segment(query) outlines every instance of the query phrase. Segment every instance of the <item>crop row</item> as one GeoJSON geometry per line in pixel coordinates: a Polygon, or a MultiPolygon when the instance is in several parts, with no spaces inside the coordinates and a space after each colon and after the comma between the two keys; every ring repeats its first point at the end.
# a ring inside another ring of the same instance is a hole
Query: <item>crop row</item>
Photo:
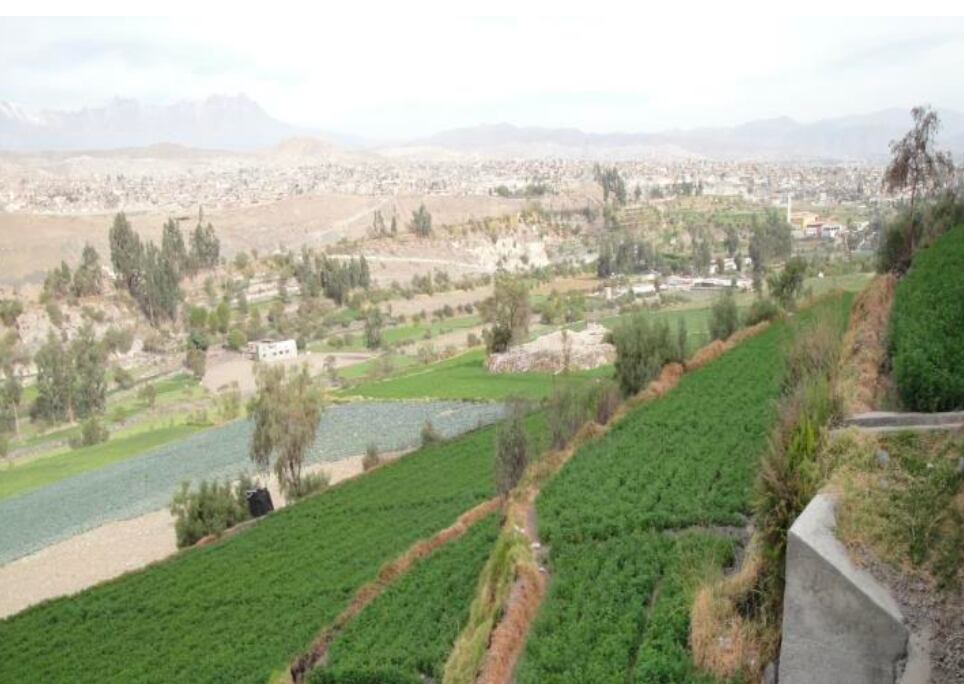
{"type": "MultiPolygon", "coordinates": [[[[249,421],[236,421],[222,427],[212,428],[152,450],[147,453],[60,481],[39,489],[0,501],[0,563],[4,563],[108,522],[130,518],[166,507],[181,482],[212,478],[232,478],[242,471],[252,469],[247,450],[252,427],[249,421]]],[[[330,461],[363,452],[370,441],[383,451],[412,447],[418,444],[420,429],[428,418],[443,436],[451,437],[498,419],[504,411],[500,405],[453,402],[374,402],[334,406],[325,411],[320,422],[317,439],[308,457],[311,462],[330,461]]]]}
{"type": "Polygon", "coordinates": [[[912,269],[897,285],[890,323],[890,350],[894,377],[901,399],[909,409],[921,411],[944,411],[964,408],[964,281],[964,225],[958,225],[914,257],[912,269]]]}
{"type": "MultiPolygon", "coordinates": [[[[543,490],[537,502],[541,536],[550,548],[551,588],[535,622],[517,672],[519,684],[541,682],[628,681],[643,682],[689,681],[697,678],[687,652],[690,569],[721,564],[728,556],[729,542],[698,532],[704,526],[739,523],[749,510],[752,482],[774,418],[774,404],[780,393],[787,324],[776,324],[703,368],[683,377],[677,388],[661,399],[636,409],[599,440],[587,444],[543,490]]],[[[844,308],[850,302],[837,297],[820,305],[844,308]]]]}
{"type": "MultiPolygon", "coordinates": [[[[458,515],[495,493],[492,463],[494,428],[484,428],[451,441],[431,445],[371,473],[272,514],[248,530],[215,545],[188,550],[163,563],[70,597],[51,601],[0,622],[0,660],[4,681],[83,682],[263,682],[306,648],[315,634],[344,608],[360,585],[375,578],[378,569],[418,540],[429,536],[452,523],[458,515]]],[[[535,414],[526,425],[534,435],[544,435],[544,420],[535,414]]]]}
{"type": "Polygon", "coordinates": [[[427,680],[440,681],[446,657],[467,616],[477,580],[498,534],[498,516],[492,515],[474,525],[462,538],[447,544],[419,563],[355,618],[333,642],[324,667],[316,670],[310,680],[314,684],[419,684],[427,680]]]}

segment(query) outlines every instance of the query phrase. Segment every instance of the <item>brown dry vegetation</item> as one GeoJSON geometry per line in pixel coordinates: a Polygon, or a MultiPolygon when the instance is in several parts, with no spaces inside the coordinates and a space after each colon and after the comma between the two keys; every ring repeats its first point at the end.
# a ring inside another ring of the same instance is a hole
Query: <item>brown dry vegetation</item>
{"type": "Polygon", "coordinates": [[[896,279],[892,273],[876,277],[855,300],[849,328],[844,338],[839,379],[839,387],[845,415],[851,415],[874,410],[885,393],[885,379],[881,371],[886,359],[886,336],[891,306],[893,301],[896,279]]]}
{"type": "Polygon", "coordinates": [[[760,545],[757,540],[752,540],[742,565],[734,574],[705,583],[696,594],[690,617],[690,644],[695,665],[720,679],[738,678],[744,681],[759,681],[765,664],[775,658],[779,643],[778,632],[760,621],[754,610],[764,567],[760,545]]]}

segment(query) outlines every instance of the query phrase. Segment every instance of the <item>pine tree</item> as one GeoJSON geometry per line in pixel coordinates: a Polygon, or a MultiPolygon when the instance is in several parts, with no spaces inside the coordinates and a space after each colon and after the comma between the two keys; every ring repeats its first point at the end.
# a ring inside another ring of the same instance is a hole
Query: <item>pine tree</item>
{"type": "Polygon", "coordinates": [[[82,253],[81,262],[73,276],[73,289],[75,296],[80,297],[96,295],[102,293],[102,273],[100,264],[99,255],[93,246],[86,244],[82,253]]]}
{"type": "Polygon", "coordinates": [[[143,255],[143,248],[140,238],[132,229],[124,214],[119,212],[115,217],[114,221],[109,233],[109,238],[111,254],[111,263],[118,277],[129,292],[134,293],[142,273],[141,266],[143,255]]]}
{"type": "Polygon", "coordinates": [[[73,396],[72,367],[70,356],[58,337],[51,331],[46,342],[37,352],[34,359],[37,370],[36,384],[37,398],[31,409],[32,417],[54,422],[73,419],[73,396]]]}
{"type": "Polygon", "coordinates": [[[106,403],[106,356],[102,345],[97,342],[92,326],[88,322],[80,330],[70,346],[70,358],[74,388],[72,392],[73,406],[77,418],[85,418],[104,411],[106,403]]]}

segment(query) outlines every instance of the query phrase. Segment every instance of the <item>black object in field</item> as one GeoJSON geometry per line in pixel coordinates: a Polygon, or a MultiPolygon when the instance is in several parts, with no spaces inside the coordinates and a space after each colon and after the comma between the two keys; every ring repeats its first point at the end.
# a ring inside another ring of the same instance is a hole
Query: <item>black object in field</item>
{"type": "Polygon", "coordinates": [[[255,518],[260,517],[274,510],[273,504],[270,493],[267,488],[251,489],[246,492],[246,498],[251,516],[255,518]]]}

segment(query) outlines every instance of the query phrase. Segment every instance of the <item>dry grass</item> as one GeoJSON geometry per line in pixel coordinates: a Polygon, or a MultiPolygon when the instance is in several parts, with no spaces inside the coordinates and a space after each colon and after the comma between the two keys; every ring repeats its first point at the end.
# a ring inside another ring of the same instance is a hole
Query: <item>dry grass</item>
{"type": "Polygon", "coordinates": [[[757,610],[759,589],[765,567],[760,543],[754,539],[740,569],[732,575],[707,581],[698,591],[691,610],[690,641],[694,662],[698,667],[720,679],[730,680],[736,678],[749,682],[761,680],[762,668],[776,657],[780,638],[778,624],[766,622],[764,614],[757,610]]]}
{"type": "Polygon", "coordinates": [[[844,338],[839,383],[845,414],[850,415],[874,410],[886,390],[882,368],[886,360],[886,335],[896,282],[892,273],[876,277],[854,301],[849,328],[844,338]]]}
{"type": "Polygon", "coordinates": [[[498,509],[502,502],[496,498],[482,503],[459,516],[455,523],[430,538],[418,541],[399,557],[382,567],[375,580],[364,585],[358,590],[349,605],[316,637],[309,650],[293,662],[290,668],[290,681],[296,684],[303,681],[310,670],[323,661],[337,633],[385,590],[394,581],[409,570],[418,561],[424,558],[442,546],[462,536],[475,524],[498,509]]]}

